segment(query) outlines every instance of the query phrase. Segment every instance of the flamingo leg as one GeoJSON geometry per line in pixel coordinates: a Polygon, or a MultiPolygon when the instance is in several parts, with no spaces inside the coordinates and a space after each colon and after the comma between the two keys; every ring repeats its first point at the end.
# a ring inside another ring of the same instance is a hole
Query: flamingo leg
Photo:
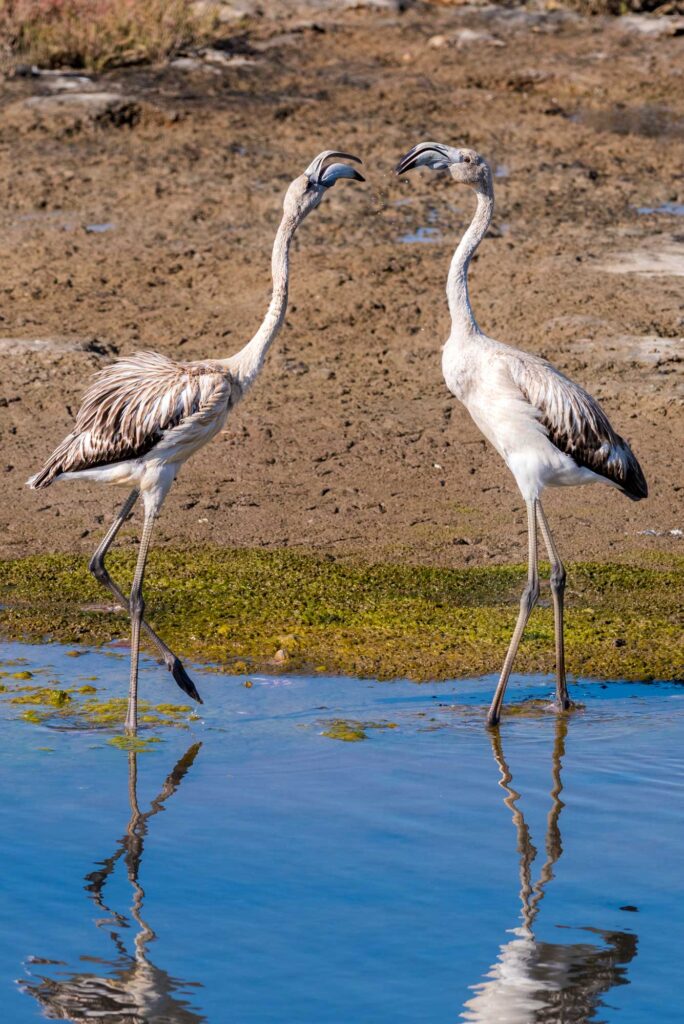
{"type": "Polygon", "coordinates": [[[155,506],[145,507],[145,515],[137,562],[130,593],[129,607],[131,623],[131,657],[128,706],[125,727],[126,733],[135,734],[137,730],[137,704],[140,631],[143,619],[144,601],[142,589],[147,558],[157,512],[155,506]]]}
{"type": "Polygon", "coordinates": [[[540,501],[537,501],[537,515],[540,528],[548,553],[551,566],[550,584],[552,593],[554,609],[555,642],[556,660],[556,706],[559,711],[568,710],[571,706],[566,680],[564,644],[564,594],[566,577],[565,569],[561,561],[540,501]]]}
{"type": "Polygon", "coordinates": [[[487,726],[492,727],[498,726],[505,691],[522,635],[532,610],[539,597],[538,553],[537,546],[536,513],[537,499],[527,502],[528,530],[528,576],[527,583],[520,600],[520,611],[504,662],[494,696],[487,717],[487,726]]]}
{"type": "MultiPolygon", "coordinates": [[[[125,610],[130,613],[129,601],[109,574],[105,564],[105,557],[110,547],[139,497],[140,492],[136,489],[131,492],[108,531],[93,555],[88,567],[98,581],[110,591],[125,610]]],[[[202,702],[194,684],[177,655],[169,648],[144,619],[141,619],[141,627],[158,651],[166,666],[181,689],[200,703],[202,702]]]]}

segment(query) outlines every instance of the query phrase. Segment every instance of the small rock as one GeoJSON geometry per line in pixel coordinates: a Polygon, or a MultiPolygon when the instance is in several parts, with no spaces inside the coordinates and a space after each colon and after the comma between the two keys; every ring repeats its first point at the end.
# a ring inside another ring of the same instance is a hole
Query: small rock
{"type": "Polygon", "coordinates": [[[95,339],[32,338],[24,338],[0,337],[0,355],[5,357],[23,355],[27,353],[39,354],[43,353],[50,356],[59,356],[68,352],[75,352],[92,353],[98,355],[110,354],[109,347],[100,345],[95,339]]]}
{"type": "Polygon", "coordinates": [[[253,58],[248,57],[243,54],[225,52],[225,51],[213,48],[207,48],[201,51],[201,56],[204,62],[211,64],[228,67],[251,66],[256,66],[258,62],[253,58]]]}
{"type": "Polygon", "coordinates": [[[684,17],[671,16],[661,17],[651,17],[639,14],[624,15],[616,20],[616,29],[622,34],[636,34],[653,38],[665,36],[679,36],[684,35],[684,17]]]}
{"type": "Polygon", "coordinates": [[[72,133],[91,127],[133,127],[140,122],[145,112],[152,108],[129,96],[106,92],[69,92],[43,96],[34,96],[11,104],[5,111],[5,124],[20,131],[46,130],[72,133]]]}
{"type": "Polygon", "coordinates": [[[455,38],[456,44],[458,48],[464,48],[471,45],[480,43],[500,47],[506,46],[504,42],[488,32],[478,31],[467,28],[463,28],[456,33],[455,38]]]}
{"type": "Polygon", "coordinates": [[[199,71],[204,70],[204,65],[202,61],[194,57],[179,57],[169,61],[169,66],[173,68],[182,70],[199,71]]]}
{"type": "Polygon", "coordinates": [[[280,664],[287,662],[289,658],[287,651],[281,648],[274,654],[273,660],[275,663],[280,664]]]}

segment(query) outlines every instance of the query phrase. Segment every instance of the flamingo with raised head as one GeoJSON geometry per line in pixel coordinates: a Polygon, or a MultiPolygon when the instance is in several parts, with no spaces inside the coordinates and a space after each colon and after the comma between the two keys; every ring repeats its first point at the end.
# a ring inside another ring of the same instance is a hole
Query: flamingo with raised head
{"type": "Polygon", "coordinates": [[[526,502],[528,524],[528,575],[516,624],[487,719],[489,726],[498,725],[505,691],[524,628],[539,595],[537,521],[551,562],[550,584],[553,598],[556,657],[556,708],[566,711],[570,706],[565,674],[563,604],[566,575],[541,504],[541,495],[546,487],[599,483],[610,484],[635,502],[647,496],[647,484],[640,466],[629,446],[613,429],[599,402],[543,358],[501,343],[487,336],[478,326],[471,307],[468,289],[468,267],[491,222],[494,206],[492,172],[486,160],[472,149],[460,149],[430,141],[418,144],[403,157],[395,169],[398,175],[419,167],[449,171],[454,181],[471,187],[478,198],[475,214],[452,258],[446,289],[453,328],[443,350],[442,367],[448,390],[464,404],[478,427],[506,462],[526,502]]]}
{"type": "Polygon", "coordinates": [[[273,291],[265,318],[255,335],[235,356],[184,363],[154,352],[143,352],[120,359],[96,374],[84,398],[73,430],[54,451],[43,468],[27,482],[31,488],[45,488],[57,480],[84,479],[133,487],[118,515],[90,561],[90,570],[129,612],[131,620],[131,656],[126,731],[134,734],[137,724],[138,669],[140,630],[144,631],[155,646],[179,687],[193,699],[202,703],[198,691],[179,659],[144,620],[143,580],[154,524],[167,494],[183,463],[221,431],[229,414],[254,381],[263,364],[267,352],[282,327],[287,307],[290,245],[299,225],[320,203],[327,190],[339,179],[365,180],[346,160],[360,163],[359,157],[327,150],[315,158],[305,171],[291,183],[284,198],[282,219],[276,235],[272,256],[273,291]],[[144,523],[129,601],[107,572],[105,555],[140,495],[144,505],[144,523]]]}

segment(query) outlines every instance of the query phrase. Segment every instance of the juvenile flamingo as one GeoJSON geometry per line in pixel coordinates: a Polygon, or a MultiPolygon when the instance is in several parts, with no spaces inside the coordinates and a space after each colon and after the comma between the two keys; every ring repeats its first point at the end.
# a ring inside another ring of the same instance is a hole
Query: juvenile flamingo
{"type": "Polygon", "coordinates": [[[179,659],[144,620],[143,579],[154,524],[167,494],[183,463],[222,429],[228,415],[250,387],[262,367],[267,352],[283,325],[287,306],[290,244],[300,224],[320,203],[328,188],[341,178],[365,180],[354,168],[338,159],[361,162],[356,156],[327,150],[315,158],[306,170],[291,183],[284,197],[283,216],[275,238],[272,256],[273,292],[266,315],[256,335],[236,354],[224,359],[180,362],[150,351],[120,359],[96,374],[86,393],[73,430],[50,456],[44,467],[27,482],[31,488],[43,488],[60,479],[84,479],[133,487],[118,515],[90,561],[90,570],[129,612],[131,620],[131,659],[126,731],[135,733],[137,725],[138,666],[140,633],[143,629],[158,651],[179,687],[197,702],[202,699],[179,659]],[[105,554],[140,496],[144,505],[144,524],[129,601],[111,578],[105,566],[105,554]]]}
{"type": "Polygon", "coordinates": [[[556,660],[556,708],[563,711],[570,707],[565,670],[563,622],[563,601],[566,575],[540,501],[545,487],[600,483],[611,484],[635,502],[647,496],[647,485],[639,463],[627,443],[613,429],[598,401],[542,358],[491,339],[478,327],[470,303],[467,278],[469,264],[491,221],[495,205],[491,169],[484,158],[471,149],[459,149],[433,142],[422,142],[410,150],[395,167],[398,175],[422,166],[435,170],[448,169],[454,181],[470,186],[477,196],[477,209],[452,258],[447,284],[447,296],[453,330],[443,349],[442,368],[448,390],[464,404],[478,427],[507,463],[526,502],[528,525],[528,576],[516,624],[487,719],[489,726],[498,725],[505,690],[524,628],[539,595],[537,521],[551,562],[550,580],[554,609],[556,660]]]}

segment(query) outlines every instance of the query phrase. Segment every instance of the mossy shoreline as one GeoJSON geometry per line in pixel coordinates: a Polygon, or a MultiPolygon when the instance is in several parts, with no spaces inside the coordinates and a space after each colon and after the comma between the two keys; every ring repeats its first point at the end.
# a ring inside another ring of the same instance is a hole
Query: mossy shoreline
{"type": "MultiPolygon", "coordinates": [[[[148,620],[180,655],[213,663],[234,674],[257,670],[332,673],[385,679],[402,677],[420,681],[473,676],[498,670],[514,624],[526,572],[523,566],[447,569],[403,565],[351,563],[291,552],[205,548],[182,551],[154,551],[149,564],[145,588],[148,620]]],[[[684,679],[684,559],[676,559],[665,569],[585,562],[568,566],[566,633],[568,671],[572,675],[608,679],[684,679]]],[[[95,644],[129,636],[128,620],[88,572],[85,558],[56,554],[0,563],[0,635],[8,639],[95,644]]],[[[547,589],[543,584],[541,604],[530,620],[516,663],[517,672],[553,671],[553,617],[547,589]]],[[[113,553],[108,564],[114,579],[126,589],[133,574],[135,551],[113,553]]]]}

